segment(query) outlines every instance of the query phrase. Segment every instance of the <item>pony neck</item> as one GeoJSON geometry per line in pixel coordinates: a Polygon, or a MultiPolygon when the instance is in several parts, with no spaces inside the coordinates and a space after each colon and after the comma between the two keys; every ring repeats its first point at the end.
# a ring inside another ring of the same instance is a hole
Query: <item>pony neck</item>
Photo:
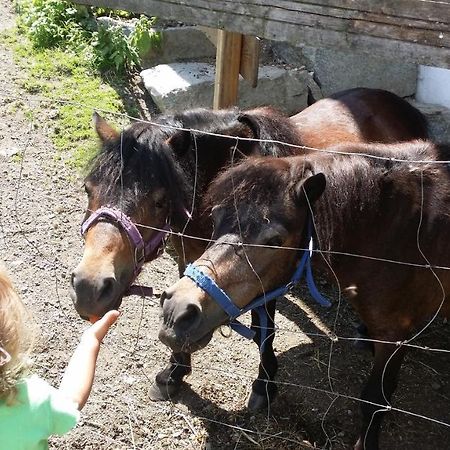
{"type": "Polygon", "coordinates": [[[323,194],[314,205],[314,221],[316,228],[318,248],[326,250],[347,251],[356,245],[357,236],[362,236],[368,232],[371,223],[375,223],[381,195],[380,184],[380,177],[382,173],[372,162],[366,158],[357,156],[340,156],[332,155],[318,158],[318,163],[312,165],[315,173],[324,172],[327,178],[327,186],[323,194]]]}

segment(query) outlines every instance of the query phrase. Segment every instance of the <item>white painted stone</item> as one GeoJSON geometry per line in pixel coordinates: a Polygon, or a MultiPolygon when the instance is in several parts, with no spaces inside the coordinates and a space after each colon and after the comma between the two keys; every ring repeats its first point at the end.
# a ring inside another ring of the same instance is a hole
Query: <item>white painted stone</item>
{"type": "Polygon", "coordinates": [[[161,112],[173,112],[201,106],[212,106],[212,95],[214,84],[214,66],[206,63],[191,63],[183,63],[161,64],[141,72],[141,76],[144,84],[161,112]]]}
{"type": "MultiPolygon", "coordinates": [[[[162,112],[169,113],[199,107],[212,107],[214,87],[215,71],[214,65],[205,63],[192,63],[176,63],[159,65],[141,72],[141,76],[145,86],[150,93],[155,103],[162,112]]],[[[258,87],[252,89],[245,80],[241,79],[239,87],[239,106],[244,109],[265,105],[275,106],[290,114],[300,111],[306,107],[307,97],[307,87],[310,80],[308,72],[303,69],[288,70],[278,67],[264,66],[259,69],[258,87]]]]}
{"type": "Polygon", "coordinates": [[[450,108],[450,70],[442,68],[425,66],[419,66],[419,71],[417,89],[416,99],[420,102],[439,105],[450,108]]]}

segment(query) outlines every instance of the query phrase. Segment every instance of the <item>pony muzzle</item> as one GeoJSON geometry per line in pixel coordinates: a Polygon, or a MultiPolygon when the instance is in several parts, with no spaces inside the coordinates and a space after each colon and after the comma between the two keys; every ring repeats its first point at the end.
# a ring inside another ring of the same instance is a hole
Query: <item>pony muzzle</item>
{"type": "Polygon", "coordinates": [[[115,277],[111,276],[102,276],[97,274],[96,276],[90,276],[82,270],[75,269],[72,274],[70,286],[70,295],[76,309],[80,316],[86,318],[97,317],[101,317],[108,311],[119,307],[121,302],[121,287],[115,277]]]}
{"type": "MultiPolygon", "coordinates": [[[[206,325],[204,314],[200,301],[197,299],[192,299],[192,295],[187,292],[183,295],[184,290],[178,289],[175,286],[165,291],[161,294],[160,302],[162,310],[162,322],[159,334],[159,339],[174,351],[178,351],[185,350],[194,351],[204,347],[209,341],[213,333],[213,329],[206,325]]],[[[177,284],[184,281],[182,278],[177,284]]]]}

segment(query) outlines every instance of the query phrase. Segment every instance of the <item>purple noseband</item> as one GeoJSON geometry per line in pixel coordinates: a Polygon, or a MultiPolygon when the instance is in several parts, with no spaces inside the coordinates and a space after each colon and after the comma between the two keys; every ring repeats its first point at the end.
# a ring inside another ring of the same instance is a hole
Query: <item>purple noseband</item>
{"type": "MultiPolygon", "coordinates": [[[[162,231],[160,231],[151,239],[146,243],[141,234],[136,226],[129,217],[119,210],[115,208],[105,206],[100,208],[91,214],[81,225],[81,235],[84,236],[92,225],[99,221],[102,217],[107,221],[120,226],[126,233],[133,245],[134,251],[135,266],[133,276],[132,283],[140,273],[145,262],[154,259],[160,255],[162,251],[165,237],[170,229],[167,222],[162,231]],[[149,257],[157,250],[155,257],[151,258],[149,257]]],[[[153,289],[149,287],[135,285],[131,285],[125,294],[125,296],[134,294],[146,296],[153,296],[153,289]]]]}

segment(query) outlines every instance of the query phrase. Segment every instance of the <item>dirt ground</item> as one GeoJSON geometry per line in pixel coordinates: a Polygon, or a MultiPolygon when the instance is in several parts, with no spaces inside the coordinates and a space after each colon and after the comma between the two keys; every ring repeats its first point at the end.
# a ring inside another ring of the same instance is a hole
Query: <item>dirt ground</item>
{"type": "MultiPolygon", "coordinates": [[[[351,448],[357,436],[359,416],[358,402],[344,396],[358,397],[371,365],[371,354],[356,350],[350,341],[340,340],[332,345],[328,337],[314,336],[332,328],[337,312],[335,295],[333,309],[322,311],[300,290],[280,302],[277,323],[280,328],[275,341],[280,367],[278,377],[280,392],[269,414],[251,414],[245,408],[252,380],[257,374],[258,354],[257,347],[234,334],[228,339],[217,333],[208,347],[193,357],[194,368],[181,393],[169,403],[150,402],[147,391],[156,373],[168,361],[169,351],[158,341],[159,313],[158,301],[131,297],[124,301],[119,321],[102,346],[94,388],[79,425],[67,435],[50,439],[50,449],[246,449],[351,448]]],[[[70,275],[82,253],[82,240],[78,234],[85,203],[80,175],[68,168],[57,156],[46,131],[51,124],[52,111],[33,97],[18,90],[15,81],[20,75],[13,62],[11,51],[0,45],[0,259],[4,261],[20,294],[32,312],[41,333],[34,357],[34,371],[57,387],[69,356],[86,324],[76,314],[68,294],[70,275]],[[18,99],[36,111],[38,120],[30,122],[21,108],[12,107],[18,99]]],[[[402,369],[400,384],[393,403],[395,407],[449,423],[450,382],[449,378],[450,354],[416,350],[410,352],[402,369]]],[[[394,412],[385,421],[381,442],[384,449],[419,450],[450,448],[450,427],[409,414],[394,412]]],[[[174,260],[166,254],[144,270],[139,281],[154,286],[158,293],[178,278],[174,260]]],[[[418,344],[450,350],[450,327],[439,320],[418,340],[418,344]]],[[[343,301],[337,322],[336,335],[353,337],[355,317],[343,301]]],[[[0,29],[12,26],[14,20],[9,1],[0,0],[0,29]]],[[[333,294],[330,286],[321,283],[324,293],[333,294]]]]}

